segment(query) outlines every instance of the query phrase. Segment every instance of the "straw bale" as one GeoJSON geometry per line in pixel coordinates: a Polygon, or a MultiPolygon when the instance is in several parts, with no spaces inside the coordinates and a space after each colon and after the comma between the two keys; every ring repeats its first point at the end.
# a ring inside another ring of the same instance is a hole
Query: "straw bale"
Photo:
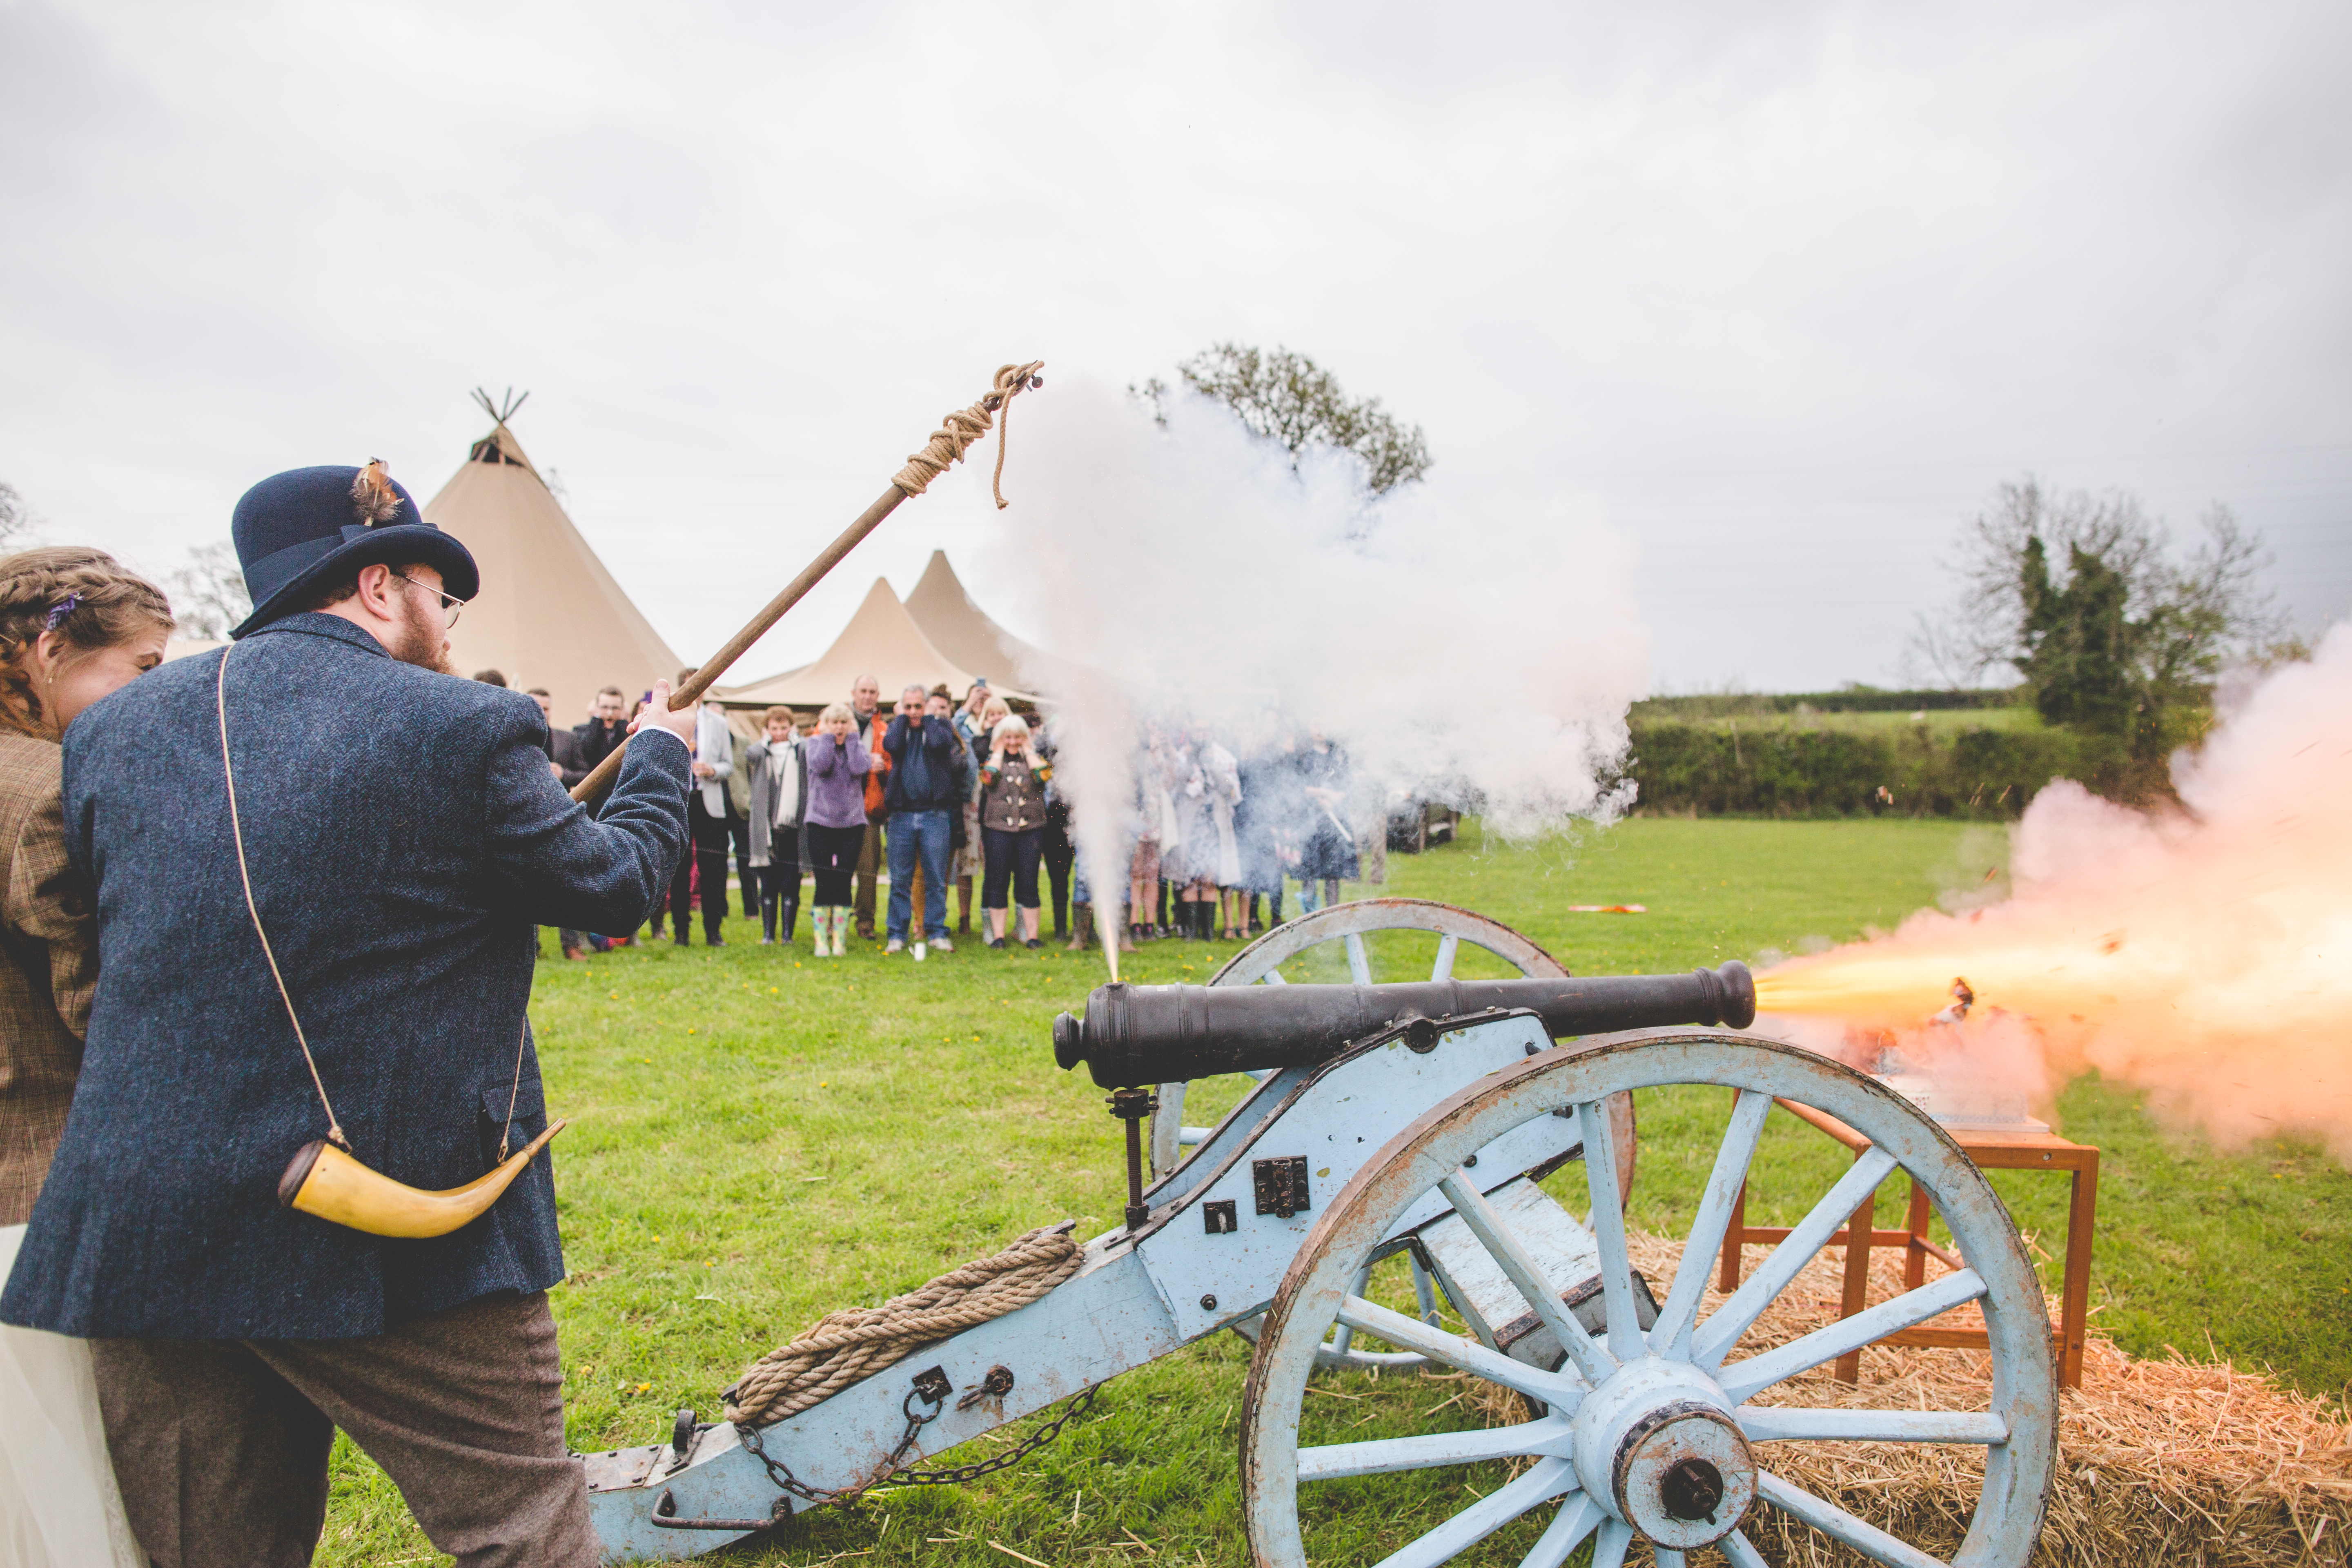
{"type": "MultiPolygon", "coordinates": [[[[2034,1568],[2337,1568],[2352,1563],[2352,1425],[2341,1405],[2300,1394],[2263,1375],[2180,1356],[2137,1361],[2094,1334],[2081,1391],[2062,1391],[2060,1455],[2034,1568]]],[[[1959,1446],[1877,1443],[1760,1444],[1759,1456],[1775,1473],[1947,1562],[1964,1540],[1982,1480],[1982,1450],[1959,1446]]],[[[1843,1407],[1985,1410],[1990,1396],[1990,1356],[1982,1351],[1877,1346],[1863,1352],[1860,1384],[1839,1384],[1827,1366],[1767,1391],[1759,1403],[1843,1407]]],[[[1812,1260],[1743,1341],[1742,1356],[1793,1339],[1836,1317],[1843,1253],[1832,1250],[1812,1260]]],[[[1751,1542],[1779,1568],[1864,1568],[1861,1555],[1764,1506],[1743,1527],[1751,1542]]],[[[1680,1240],[1637,1233],[1628,1239],[1634,1261],[1663,1296],[1679,1261],[1680,1240]]],[[[1901,1292],[1899,1254],[1874,1253],[1871,1300],[1901,1292]]],[[[1525,1418],[1503,1401],[1481,1407],[1490,1423],[1525,1418]]],[[[1721,1562],[1711,1550],[1689,1555],[1693,1564],[1721,1562]]],[[[1750,1247],[1751,1267],[1769,1250],[1750,1247]]],[[[1705,1310],[1720,1303],[1711,1288],[1705,1310]]]]}

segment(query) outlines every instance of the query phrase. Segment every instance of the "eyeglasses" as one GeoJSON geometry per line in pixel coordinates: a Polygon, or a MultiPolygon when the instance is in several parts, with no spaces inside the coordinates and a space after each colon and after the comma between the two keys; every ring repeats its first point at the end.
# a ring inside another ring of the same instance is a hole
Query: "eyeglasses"
{"type": "Polygon", "coordinates": [[[391,575],[404,583],[425,587],[438,597],[445,612],[445,625],[454,626],[468,601],[395,572],[391,575]]]}

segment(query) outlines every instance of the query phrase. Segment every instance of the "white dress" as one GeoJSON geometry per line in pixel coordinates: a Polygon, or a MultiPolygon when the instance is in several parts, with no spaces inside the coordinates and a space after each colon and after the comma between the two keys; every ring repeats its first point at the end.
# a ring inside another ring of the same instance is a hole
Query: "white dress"
{"type": "MultiPolygon", "coordinates": [[[[147,1560],[135,1544],[121,1505],[100,1419],[89,1344],[84,1341],[0,1324],[0,1561],[13,1568],[142,1568],[147,1560]]],[[[0,1279],[13,1268],[26,1226],[0,1226],[0,1279]]]]}
{"type": "Polygon", "coordinates": [[[1211,804],[1211,814],[1216,836],[1213,867],[1205,851],[1195,857],[1196,875],[1212,875],[1221,889],[1236,889],[1243,886],[1242,869],[1234,824],[1234,809],[1243,798],[1236,758],[1219,744],[1210,742],[1202,747],[1201,777],[1211,804]]]}

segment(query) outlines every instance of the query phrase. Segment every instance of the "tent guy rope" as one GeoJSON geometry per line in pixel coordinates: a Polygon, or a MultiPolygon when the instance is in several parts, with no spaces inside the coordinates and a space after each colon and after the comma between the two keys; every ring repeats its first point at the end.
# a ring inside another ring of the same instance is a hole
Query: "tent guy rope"
{"type": "MultiPolygon", "coordinates": [[[[967,408],[950,412],[919,451],[913,453],[886,491],[823,551],[786,587],[711,657],[669,698],[672,711],[690,706],[904,500],[925,492],[930,481],[959,459],[999,421],[1008,419],[1011,400],[1024,391],[1042,387],[1042,361],[1000,366],[990,391],[967,408]]],[[[571,794],[575,800],[593,803],[609,790],[625,752],[625,745],[612,752],[571,794]]],[[[1007,506],[1001,493],[1004,440],[1000,437],[995,479],[997,506],[1007,506]]]]}

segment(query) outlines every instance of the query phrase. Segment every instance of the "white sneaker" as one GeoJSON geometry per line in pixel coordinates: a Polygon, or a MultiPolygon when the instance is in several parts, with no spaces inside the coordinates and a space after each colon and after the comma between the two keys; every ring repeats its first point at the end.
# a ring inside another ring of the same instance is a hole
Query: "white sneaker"
{"type": "MultiPolygon", "coordinates": [[[[886,955],[894,955],[905,951],[906,944],[901,939],[892,938],[887,942],[885,949],[886,955]]],[[[920,957],[919,942],[917,956],[920,957]]]]}
{"type": "Polygon", "coordinates": [[[930,940],[930,946],[934,951],[944,953],[951,953],[954,950],[952,944],[947,936],[943,935],[930,940]]]}

